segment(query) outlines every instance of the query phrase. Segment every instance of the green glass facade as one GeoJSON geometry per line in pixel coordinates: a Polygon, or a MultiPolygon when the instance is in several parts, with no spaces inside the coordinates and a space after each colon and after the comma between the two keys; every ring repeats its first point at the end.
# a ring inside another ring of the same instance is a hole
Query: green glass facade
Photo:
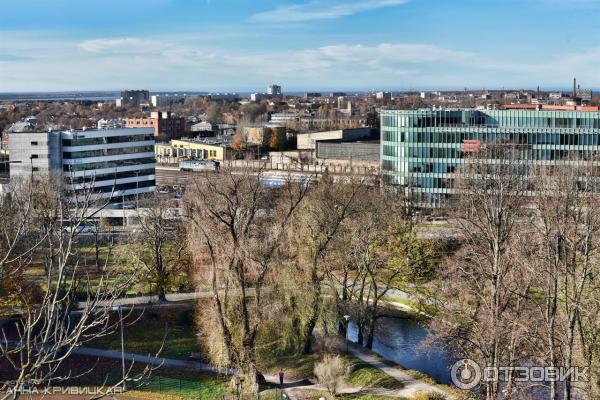
{"type": "Polygon", "coordinates": [[[529,165],[545,166],[550,168],[558,162],[595,162],[600,146],[600,112],[578,111],[520,110],[381,110],[381,169],[384,180],[389,184],[403,186],[422,205],[439,206],[454,192],[453,182],[462,164],[468,162],[469,154],[479,151],[479,146],[488,143],[517,143],[529,165]]]}

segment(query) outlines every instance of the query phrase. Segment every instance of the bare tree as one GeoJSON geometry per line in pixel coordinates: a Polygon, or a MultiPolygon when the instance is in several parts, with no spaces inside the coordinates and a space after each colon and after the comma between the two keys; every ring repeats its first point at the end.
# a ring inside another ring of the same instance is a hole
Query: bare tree
{"type": "MultiPolygon", "coordinates": [[[[259,176],[227,170],[220,174],[204,174],[194,181],[187,194],[186,201],[190,246],[195,252],[194,259],[197,265],[199,282],[210,282],[213,298],[212,314],[220,330],[220,343],[224,348],[226,362],[236,366],[247,378],[246,382],[251,385],[262,378],[257,369],[256,346],[259,329],[269,310],[268,287],[285,237],[284,229],[302,201],[308,188],[307,183],[294,184],[290,182],[280,189],[268,189],[261,184],[259,176]]],[[[218,343],[212,343],[211,348],[218,347],[218,343]]]]}
{"type": "MultiPolygon", "coordinates": [[[[103,275],[94,284],[82,270],[77,257],[78,238],[82,228],[99,210],[90,208],[96,196],[91,192],[85,194],[82,201],[77,201],[72,193],[65,197],[58,187],[42,189],[39,185],[52,183],[36,181],[30,183],[32,190],[27,197],[31,198],[40,193],[54,193],[54,199],[29,205],[32,209],[31,214],[44,217],[30,220],[21,228],[25,231],[28,224],[48,225],[35,228],[42,233],[26,247],[21,248],[21,254],[28,254],[35,251],[48,253],[43,259],[45,274],[39,289],[39,296],[30,297],[21,291],[12,294],[11,301],[20,305],[20,317],[13,323],[5,325],[0,342],[0,357],[12,367],[14,379],[3,384],[2,390],[6,393],[5,397],[19,397],[23,387],[33,387],[46,386],[69,378],[71,374],[63,372],[66,362],[80,346],[89,341],[112,332],[117,325],[110,318],[111,306],[129,284],[131,277],[109,283],[103,275]],[[69,227],[63,230],[62,221],[69,221],[69,227]],[[84,298],[78,303],[78,294],[84,298]],[[44,218],[53,214],[57,218],[44,218]]],[[[2,256],[8,259],[15,246],[3,249],[2,256]]]]}
{"type": "Polygon", "coordinates": [[[184,231],[181,218],[176,207],[172,202],[157,195],[153,195],[142,202],[143,207],[138,209],[138,217],[140,225],[134,245],[137,260],[144,268],[147,274],[149,283],[153,286],[161,302],[166,301],[166,294],[170,284],[175,275],[187,269],[189,262],[184,231]]]}
{"type": "Polygon", "coordinates": [[[372,348],[377,321],[381,316],[381,305],[384,299],[392,289],[408,290],[413,291],[417,286],[433,278],[433,266],[438,257],[435,244],[428,240],[418,238],[412,223],[403,216],[403,204],[386,192],[380,192],[378,188],[372,188],[359,200],[361,207],[352,219],[346,222],[343,235],[346,240],[341,240],[335,251],[342,267],[331,271],[332,290],[338,291],[338,297],[356,323],[358,332],[358,343],[365,344],[367,348],[372,348]],[[366,344],[364,339],[366,332],[366,344]]]}
{"type": "Polygon", "coordinates": [[[321,361],[315,364],[314,373],[319,383],[325,387],[331,395],[336,396],[339,389],[343,382],[345,377],[349,374],[350,368],[345,364],[343,359],[338,355],[334,355],[326,354],[321,361]]]}
{"type": "MultiPolygon", "coordinates": [[[[527,187],[525,163],[520,156],[518,147],[510,145],[489,145],[473,158],[468,158],[457,185],[456,219],[460,225],[463,244],[452,263],[441,271],[442,278],[438,292],[444,303],[431,325],[437,337],[461,354],[471,358],[488,367],[515,366],[519,360],[515,359],[517,343],[511,343],[511,333],[515,329],[514,320],[520,313],[518,298],[529,289],[527,281],[522,278],[514,252],[518,245],[518,222],[527,217],[525,194],[527,187]]],[[[484,395],[487,400],[499,398],[499,382],[484,382],[484,395]]]]}
{"type": "MultiPolygon", "coordinates": [[[[574,164],[565,164],[550,172],[533,176],[536,192],[534,203],[537,211],[533,237],[536,251],[532,253],[531,266],[536,269],[537,284],[543,292],[543,301],[536,301],[540,311],[539,315],[543,323],[540,335],[542,339],[539,354],[540,359],[549,365],[561,365],[568,369],[575,365],[577,359],[584,361],[586,366],[592,365],[598,354],[598,304],[596,276],[600,273],[599,245],[600,221],[597,211],[600,204],[597,194],[599,189],[591,167],[574,164]]],[[[575,393],[571,375],[567,377],[560,397],[556,381],[549,382],[551,399],[572,399],[575,393]]]]}
{"type": "Polygon", "coordinates": [[[303,351],[307,355],[310,351],[313,332],[322,315],[323,295],[323,283],[330,274],[335,264],[331,259],[335,242],[339,237],[344,222],[356,214],[361,206],[357,200],[368,188],[364,180],[360,179],[346,182],[335,183],[328,174],[324,174],[316,187],[312,190],[295,219],[298,260],[298,265],[306,278],[303,295],[309,299],[306,320],[302,334],[304,342],[303,351]]]}

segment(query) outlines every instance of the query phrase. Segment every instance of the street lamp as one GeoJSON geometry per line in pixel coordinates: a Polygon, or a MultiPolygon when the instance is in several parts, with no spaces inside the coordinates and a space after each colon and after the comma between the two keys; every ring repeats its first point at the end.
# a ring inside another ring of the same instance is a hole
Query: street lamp
{"type": "Polygon", "coordinates": [[[135,170],[136,178],[136,210],[140,209],[139,208],[139,170],[137,170],[136,172],[135,170]]]}
{"type": "Polygon", "coordinates": [[[121,305],[119,305],[115,307],[113,305],[112,309],[115,311],[118,311],[120,326],[121,351],[122,371],[122,388],[124,392],[126,389],[126,375],[125,368],[124,345],[124,337],[123,324],[122,309],[121,305]]]}
{"type": "Polygon", "coordinates": [[[345,319],[346,323],[346,330],[345,334],[346,346],[346,353],[349,353],[349,341],[348,337],[349,331],[349,325],[350,315],[344,315],[343,318],[345,319]]]}

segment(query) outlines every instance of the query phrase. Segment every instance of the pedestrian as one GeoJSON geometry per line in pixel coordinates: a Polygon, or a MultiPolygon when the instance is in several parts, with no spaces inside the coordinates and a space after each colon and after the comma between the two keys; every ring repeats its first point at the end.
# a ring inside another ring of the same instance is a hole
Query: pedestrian
{"type": "Polygon", "coordinates": [[[283,369],[280,369],[279,374],[278,372],[280,384],[281,388],[283,385],[284,377],[284,373],[283,369]]]}

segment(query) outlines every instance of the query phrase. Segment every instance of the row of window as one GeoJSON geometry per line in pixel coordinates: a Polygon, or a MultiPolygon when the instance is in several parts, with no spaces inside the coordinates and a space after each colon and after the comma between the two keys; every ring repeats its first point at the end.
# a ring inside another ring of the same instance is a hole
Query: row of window
{"type": "Polygon", "coordinates": [[[119,160],[81,164],[63,165],[63,169],[65,172],[72,171],[74,172],[81,171],[99,169],[110,168],[114,168],[128,166],[132,165],[147,164],[155,163],[156,161],[154,157],[145,157],[147,158],[142,158],[119,160]]]}
{"type": "MultiPolygon", "coordinates": [[[[479,149],[466,144],[463,149],[447,148],[414,147],[409,149],[404,153],[399,153],[399,147],[384,145],[383,150],[383,155],[390,157],[399,157],[400,160],[408,158],[441,159],[451,159],[459,162],[470,154],[477,153],[479,149]],[[400,156],[398,154],[405,154],[400,156]]],[[[600,152],[593,150],[539,149],[521,148],[519,152],[521,157],[526,160],[532,161],[569,160],[600,160],[600,152]]]]}
{"type": "Polygon", "coordinates": [[[62,139],[62,146],[78,146],[97,145],[102,144],[125,143],[140,141],[154,140],[154,137],[151,135],[129,135],[127,136],[101,137],[91,138],[69,139],[62,139]]]}
{"type": "MultiPolygon", "coordinates": [[[[105,193],[109,193],[113,191],[118,191],[135,189],[139,189],[156,186],[155,180],[146,180],[144,181],[113,185],[94,188],[93,189],[94,192],[105,193]]],[[[85,188],[88,189],[90,188],[85,188]]]]}
{"type": "Polygon", "coordinates": [[[430,127],[473,126],[487,125],[492,126],[517,127],[577,128],[600,128],[600,113],[588,112],[556,111],[528,111],[522,110],[494,111],[463,110],[465,111],[412,112],[382,113],[382,126],[391,127],[413,127],[417,128],[430,127]]]}
{"type": "Polygon", "coordinates": [[[445,131],[441,132],[431,131],[392,131],[386,130],[382,132],[383,134],[383,140],[389,142],[412,143],[461,143],[465,140],[479,140],[490,143],[497,142],[509,142],[523,144],[584,145],[600,145],[600,135],[588,133],[577,134],[573,133],[548,133],[544,132],[524,133],[513,133],[491,132],[482,131],[478,132],[449,132],[445,131]]]}
{"type": "Polygon", "coordinates": [[[149,175],[155,175],[155,169],[143,169],[141,170],[120,172],[116,173],[102,174],[98,174],[96,175],[92,174],[81,177],[70,178],[67,174],[66,179],[71,183],[77,184],[93,182],[97,182],[105,180],[112,180],[136,177],[141,177],[149,175]]]}
{"type": "Polygon", "coordinates": [[[63,152],[63,158],[68,159],[96,157],[119,155],[139,153],[148,152],[153,152],[155,147],[151,145],[149,146],[144,146],[124,148],[108,149],[93,150],[76,152],[63,152]]]}

